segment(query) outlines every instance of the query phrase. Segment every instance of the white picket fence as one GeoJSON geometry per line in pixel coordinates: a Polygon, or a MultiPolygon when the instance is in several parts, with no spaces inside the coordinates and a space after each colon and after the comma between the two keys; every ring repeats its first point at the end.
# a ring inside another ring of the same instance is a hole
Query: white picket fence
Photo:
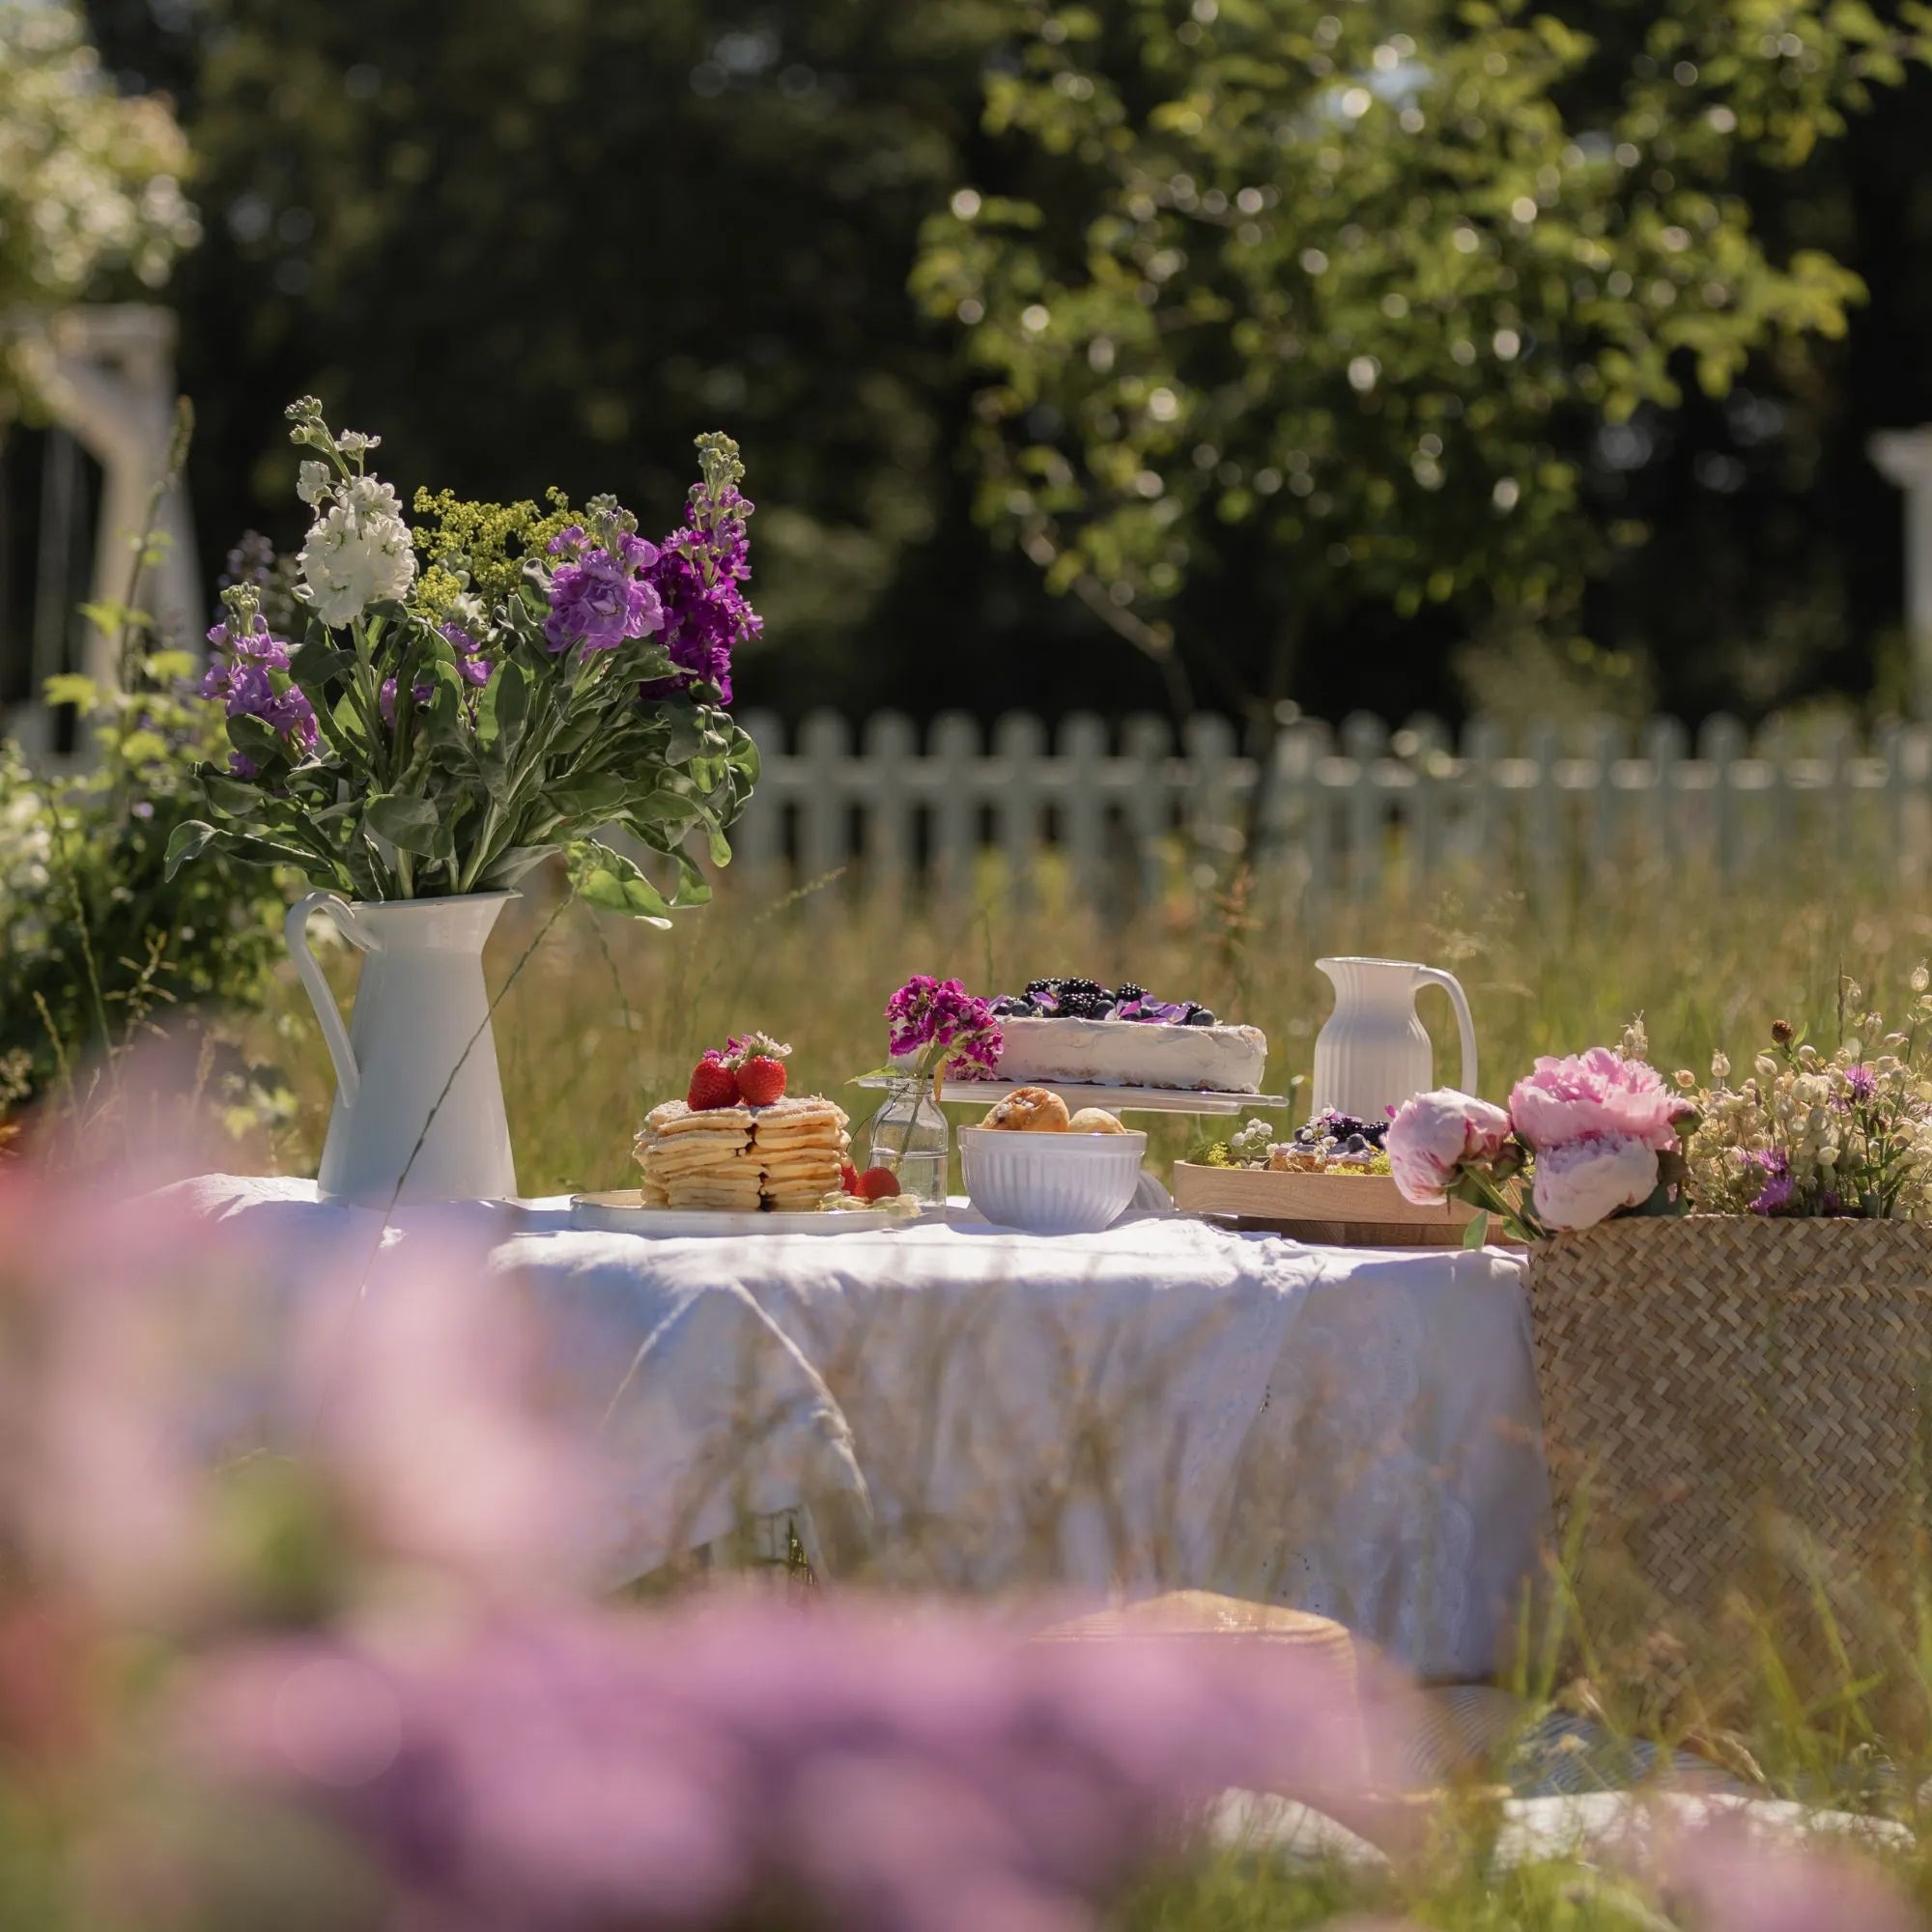
{"type": "Polygon", "coordinates": [[[1224,877],[1246,853],[1261,879],[1307,902],[1369,898],[1459,870],[1503,875],[1532,891],[1572,889],[1609,867],[1648,862],[1703,867],[1726,883],[1810,855],[1890,878],[1918,878],[1932,851],[1932,727],[1884,725],[1868,741],[1821,725],[1800,737],[1775,724],[1753,740],[1735,719],[1712,718],[1691,741],[1679,722],[1656,718],[1634,732],[1605,720],[1569,732],[1539,726],[1513,744],[1492,721],[1472,721],[1458,747],[1439,722],[1421,718],[1393,732],[1377,718],[1356,714],[1338,729],[1306,720],[1281,733],[1265,767],[1242,753],[1236,727],[1223,718],[1198,715],[1178,734],[1159,717],[1134,717],[1114,730],[1096,716],[1070,715],[1054,730],[1028,713],[1003,717],[986,740],[969,716],[941,715],[924,737],[899,714],[874,715],[856,735],[843,716],[822,711],[805,718],[793,742],[772,715],[742,719],[763,753],[764,776],[733,840],[739,867],[764,884],[812,881],[840,869],[868,886],[962,883],[997,854],[1007,893],[1026,900],[1046,862],[1058,867],[1078,897],[1103,906],[1157,898],[1180,870],[1224,877]]]}

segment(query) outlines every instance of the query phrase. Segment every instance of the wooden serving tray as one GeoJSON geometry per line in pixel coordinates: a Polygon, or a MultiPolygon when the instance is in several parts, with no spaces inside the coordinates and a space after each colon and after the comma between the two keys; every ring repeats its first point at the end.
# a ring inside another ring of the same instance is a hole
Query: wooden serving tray
{"type": "Polygon", "coordinates": [[[1171,1192],[1177,1209],[1232,1218],[1248,1227],[1262,1227],[1325,1245],[1402,1246],[1460,1246],[1474,1210],[1457,1202],[1438,1208],[1418,1207],[1405,1200],[1390,1177],[1290,1173],[1176,1162],[1171,1192]]]}

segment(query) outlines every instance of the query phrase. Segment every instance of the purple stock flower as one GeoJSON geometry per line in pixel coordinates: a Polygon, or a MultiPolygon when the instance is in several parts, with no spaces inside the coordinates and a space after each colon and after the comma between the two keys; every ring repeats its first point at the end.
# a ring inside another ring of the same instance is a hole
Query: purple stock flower
{"type": "MultiPolygon", "coordinates": [[[[207,634],[213,657],[200,688],[203,697],[221,700],[228,718],[246,716],[259,719],[286,740],[294,755],[303,756],[316,747],[318,729],[312,706],[299,688],[287,681],[291,646],[272,636],[265,619],[257,611],[249,616],[243,629],[238,619],[215,623],[207,634]]],[[[235,751],[229,759],[231,775],[248,781],[258,776],[257,762],[235,751]]]]}
{"type": "Polygon", "coordinates": [[[543,630],[552,653],[577,648],[586,654],[616,648],[625,641],[656,634],[665,628],[666,618],[657,587],[642,574],[660,561],[658,549],[613,522],[604,530],[605,542],[592,541],[582,527],[573,526],[551,540],[547,551],[560,559],[552,570],[549,591],[550,611],[543,630]]]}
{"type": "Polygon", "coordinates": [[[731,482],[710,477],[691,491],[691,514],[685,525],[666,538],[649,575],[658,592],[665,614],[664,642],[678,675],[643,686],[645,698],[667,696],[699,682],[716,686],[724,704],[732,702],[731,660],[735,648],[761,636],[764,625],[740,587],[751,577],[747,524],[755,507],[731,482]]]}
{"type": "Polygon", "coordinates": [[[492,662],[480,656],[484,645],[453,620],[439,626],[440,635],[456,652],[458,672],[465,682],[475,688],[487,684],[494,668],[492,662]]]}
{"type": "Polygon", "coordinates": [[[964,1064],[959,1069],[966,1078],[990,1076],[996,1069],[1004,1039],[989,1002],[967,994],[958,980],[915,975],[890,998],[885,1015],[890,1025],[890,1050],[895,1057],[904,1057],[936,1047],[956,1056],[964,1064]]]}
{"type": "MultiPolygon", "coordinates": [[[[447,621],[438,627],[438,633],[456,654],[456,669],[463,682],[470,688],[471,707],[473,712],[473,691],[487,684],[494,670],[494,664],[481,656],[483,645],[470,634],[454,621],[447,621]]],[[[392,675],[384,681],[379,694],[380,708],[384,723],[393,727],[396,722],[397,678],[392,675]]],[[[435,685],[427,680],[412,684],[412,696],[418,707],[428,707],[435,696],[435,685]]]]}

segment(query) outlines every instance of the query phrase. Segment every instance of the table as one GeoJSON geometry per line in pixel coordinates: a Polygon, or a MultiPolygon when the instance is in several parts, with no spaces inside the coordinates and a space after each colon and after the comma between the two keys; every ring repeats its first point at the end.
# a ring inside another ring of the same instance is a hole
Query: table
{"type": "MultiPolygon", "coordinates": [[[[968,1217],[830,1238],[658,1239],[572,1230],[566,1201],[541,1201],[511,1209],[405,1210],[382,1238],[392,1259],[455,1224],[488,1233],[488,1271],[520,1280],[538,1314],[551,1375],[622,1464],[607,1556],[614,1577],[633,1577],[722,1534],[743,1516],[796,1511],[820,1560],[896,1583],[976,1591],[1041,1584],[1089,1591],[1193,1586],[1325,1613],[1378,1641],[1430,1678],[1489,1674],[1548,1519],[1527,1317],[1516,1260],[1495,1251],[1402,1252],[1310,1247],[1179,1217],[1132,1218],[1099,1236],[1041,1238],[968,1217]]],[[[294,1257],[381,1234],[380,1216],[317,1200],[312,1182],[212,1176],[174,1190],[221,1228],[294,1257]]]]}

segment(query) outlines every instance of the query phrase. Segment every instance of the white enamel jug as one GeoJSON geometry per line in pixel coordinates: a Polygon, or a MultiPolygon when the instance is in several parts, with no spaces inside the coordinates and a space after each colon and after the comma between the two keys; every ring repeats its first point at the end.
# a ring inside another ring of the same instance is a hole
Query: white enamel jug
{"type": "Polygon", "coordinates": [[[293,907],[284,925],[287,945],[317,1013],[336,1071],[337,1091],[318,1178],[323,1197],[372,1206],[515,1197],[516,1179],[481,960],[485,943],[511,893],[389,902],[352,902],[333,893],[316,891],[293,907]],[[346,1026],[305,936],[308,918],[320,911],[364,954],[350,1024],[346,1026]]]}
{"type": "Polygon", "coordinates": [[[1359,957],[1327,957],[1315,962],[1335,985],[1335,1008],[1316,1041],[1313,1084],[1313,1112],[1330,1109],[1363,1121],[1378,1122],[1414,1094],[1434,1088],[1432,1042],[1416,1011],[1415,994],[1426,985],[1445,989],[1454,1008],[1461,1037],[1463,1091],[1474,1094],[1478,1075],[1473,1023],[1464,991],[1452,974],[1416,963],[1359,957]]]}

